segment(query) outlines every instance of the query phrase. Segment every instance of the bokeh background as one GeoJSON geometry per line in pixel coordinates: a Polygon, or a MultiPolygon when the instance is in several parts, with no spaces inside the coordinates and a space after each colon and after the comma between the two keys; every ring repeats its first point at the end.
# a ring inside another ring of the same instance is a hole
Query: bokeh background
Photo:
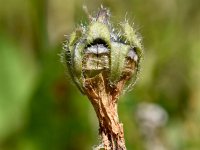
{"type": "Polygon", "coordinates": [[[61,64],[59,55],[62,50],[62,44],[65,39],[64,35],[69,34],[82,22],[87,22],[87,17],[81,7],[86,4],[89,10],[93,15],[102,4],[110,9],[112,14],[111,20],[117,23],[124,20],[126,12],[129,22],[135,22],[136,27],[142,36],[145,50],[145,55],[139,80],[133,90],[120,98],[119,105],[119,113],[120,119],[124,124],[125,135],[127,148],[130,150],[144,150],[148,142],[142,134],[142,129],[140,124],[137,120],[136,111],[141,103],[147,102],[152,104],[156,104],[164,110],[168,115],[168,121],[161,127],[159,127],[157,137],[167,150],[200,150],[200,0],[83,0],[0,0],[0,150],[88,150],[99,143],[98,132],[98,123],[93,109],[86,97],[81,94],[66,75],[64,66],[61,64]]]}

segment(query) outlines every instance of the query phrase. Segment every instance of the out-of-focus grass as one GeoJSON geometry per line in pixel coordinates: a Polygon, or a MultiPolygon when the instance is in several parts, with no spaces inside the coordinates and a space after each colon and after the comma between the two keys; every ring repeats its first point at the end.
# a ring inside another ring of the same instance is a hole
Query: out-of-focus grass
{"type": "Polygon", "coordinates": [[[68,34],[81,22],[85,23],[86,17],[82,9],[83,4],[87,5],[92,13],[102,4],[111,10],[113,22],[123,21],[126,12],[130,23],[134,21],[143,37],[145,52],[145,57],[143,63],[140,80],[136,85],[134,90],[123,97],[119,102],[119,114],[124,126],[127,148],[141,150],[145,144],[141,136],[136,123],[134,114],[136,106],[141,102],[153,102],[159,104],[166,110],[169,115],[169,120],[167,125],[162,132],[169,149],[182,150],[198,150],[200,146],[199,140],[200,138],[200,70],[200,18],[200,2],[197,0],[190,1],[184,0],[131,0],[133,1],[111,0],[96,1],[88,0],[85,1],[77,0],[72,1],[68,0],[47,1],[31,0],[27,1],[21,0],[0,1],[0,150],[43,150],[47,149],[58,150],[86,150],[91,149],[94,143],[98,144],[98,123],[94,112],[89,102],[86,97],[82,96],[65,75],[64,68],[60,62],[59,54],[62,48],[62,41],[64,41],[64,34],[68,34]]]}

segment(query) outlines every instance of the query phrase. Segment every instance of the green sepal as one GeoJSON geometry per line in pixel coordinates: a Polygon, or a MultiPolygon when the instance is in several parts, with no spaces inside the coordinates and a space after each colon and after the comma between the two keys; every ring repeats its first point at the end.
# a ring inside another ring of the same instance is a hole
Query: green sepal
{"type": "Polygon", "coordinates": [[[123,22],[125,23],[121,23],[122,31],[123,29],[122,39],[133,48],[134,46],[135,51],[138,56],[138,61],[136,63],[136,67],[135,71],[132,75],[132,76],[129,81],[126,82],[124,89],[124,91],[128,91],[133,87],[136,82],[140,69],[141,60],[143,56],[143,50],[142,50],[143,48],[141,43],[141,39],[137,34],[135,29],[131,26],[130,26],[128,22],[123,22]]]}
{"type": "Polygon", "coordinates": [[[81,91],[83,94],[84,92],[83,88],[82,84],[83,86],[82,71],[82,66],[83,52],[85,45],[83,43],[79,42],[74,48],[72,55],[72,66],[74,75],[73,76],[75,82],[78,87],[81,91]]]}
{"type": "Polygon", "coordinates": [[[123,74],[122,73],[124,66],[126,57],[128,52],[129,52],[130,48],[130,47],[131,46],[127,45],[121,43],[113,42],[111,44],[111,50],[112,48],[110,56],[112,58],[110,58],[111,63],[110,70],[110,76],[111,82],[115,83],[116,82],[121,78],[119,77],[123,74]]]}
{"type": "Polygon", "coordinates": [[[74,69],[73,66],[72,59],[73,61],[72,55],[69,49],[70,48],[66,46],[65,49],[65,56],[64,54],[66,61],[65,60],[66,63],[66,67],[67,65],[68,72],[71,78],[75,84],[81,92],[83,95],[84,93],[84,91],[80,82],[80,80],[74,75],[76,74],[74,69]]]}
{"type": "Polygon", "coordinates": [[[95,39],[101,39],[105,41],[108,47],[110,47],[110,34],[109,29],[107,25],[99,22],[93,22],[89,27],[87,35],[87,40],[88,44],[92,43],[95,39]]]}
{"type": "Polygon", "coordinates": [[[122,39],[128,43],[126,44],[130,44],[132,48],[133,47],[136,47],[136,52],[139,58],[142,54],[142,49],[141,40],[138,36],[135,29],[131,26],[130,26],[128,22],[123,22],[125,23],[121,23],[122,31],[123,29],[122,39]]]}
{"type": "Polygon", "coordinates": [[[80,29],[76,29],[70,36],[69,42],[69,46],[74,46],[75,44],[82,35],[82,34],[80,29]]]}

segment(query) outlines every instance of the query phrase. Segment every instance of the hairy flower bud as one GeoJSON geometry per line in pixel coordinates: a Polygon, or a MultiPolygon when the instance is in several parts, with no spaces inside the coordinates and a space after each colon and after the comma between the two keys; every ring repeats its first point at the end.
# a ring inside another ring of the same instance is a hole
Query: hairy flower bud
{"type": "Polygon", "coordinates": [[[129,90],[134,84],[136,80],[142,55],[142,51],[141,38],[137,35],[135,30],[127,21],[120,23],[119,32],[113,28],[109,20],[110,18],[110,14],[108,10],[104,8],[101,8],[95,17],[92,17],[88,25],[83,27],[83,25],[78,28],[70,35],[65,44],[64,49],[65,62],[66,62],[70,75],[75,83],[82,93],[84,93],[84,83],[85,79],[89,78],[93,78],[99,74],[104,72],[104,74],[108,79],[110,85],[116,85],[120,81],[125,80],[124,91],[129,90]]]}

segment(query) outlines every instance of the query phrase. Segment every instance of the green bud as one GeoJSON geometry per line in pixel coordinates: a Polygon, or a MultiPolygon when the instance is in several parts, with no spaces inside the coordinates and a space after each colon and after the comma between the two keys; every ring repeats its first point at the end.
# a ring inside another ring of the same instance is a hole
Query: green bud
{"type": "Polygon", "coordinates": [[[84,92],[84,81],[89,78],[94,78],[101,73],[108,79],[110,86],[114,86],[123,80],[125,90],[129,90],[134,84],[136,80],[142,56],[142,49],[141,40],[136,33],[136,31],[127,21],[120,24],[121,30],[122,28],[122,33],[116,31],[111,27],[111,23],[109,22],[110,16],[109,12],[106,8],[101,8],[95,17],[92,18],[87,26],[82,26],[70,35],[65,44],[64,49],[64,56],[66,64],[68,68],[69,73],[72,79],[83,94],[84,92]]]}

